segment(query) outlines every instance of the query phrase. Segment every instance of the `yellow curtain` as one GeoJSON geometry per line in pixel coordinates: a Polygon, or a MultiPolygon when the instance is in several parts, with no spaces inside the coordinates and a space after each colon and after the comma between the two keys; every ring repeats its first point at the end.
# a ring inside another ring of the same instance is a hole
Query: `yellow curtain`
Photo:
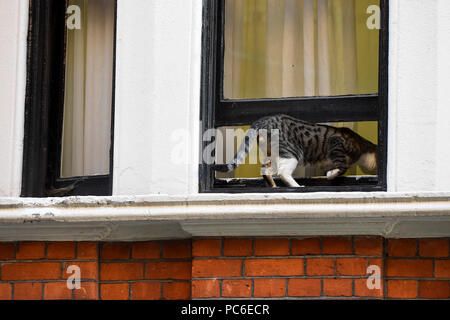
{"type": "Polygon", "coordinates": [[[343,95],[354,94],[370,94],[378,92],[378,30],[367,29],[366,22],[368,16],[365,10],[371,5],[379,5],[379,0],[226,0],[225,25],[225,55],[224,94],[225,98],[239,99],[244,98],[264,98],[343,95]]]}
{"type": "MultiPolygon", "coordinates": [[[[225,46],[224,97],[232,99],[347,95],[358,94],[372,94],[378,92],[378,30],[367,29],[366,23],[368,16],[365,10],[371,5],[379,5],[379,0],[225,0],[225,46]]],[[[375,143],[377,138],[377,123],[337,123],[333,125],[349,127],[375,143]]],[[[243,165],[234,172],[234,177],[260,177],[259,165],[243,165]]],[[[315,170],[297,169],[296,176],[312,176],[318,174],[315,170]]],[[[226,148],[236,148],[229,141],[226,148]]],[[[349,174],[362,173],[353,169],[349,174]]]]}
{"type": "Polygon", "coordinates": [[[65,91],[63,130],[61,166],[61,178],[69,177],[108,174],[110,169],[109,164],[112,92],[114,36],[114,0],[70,0],[68,5],[77,5],[81,11],[81,29],[67,29],[65,91]]]}

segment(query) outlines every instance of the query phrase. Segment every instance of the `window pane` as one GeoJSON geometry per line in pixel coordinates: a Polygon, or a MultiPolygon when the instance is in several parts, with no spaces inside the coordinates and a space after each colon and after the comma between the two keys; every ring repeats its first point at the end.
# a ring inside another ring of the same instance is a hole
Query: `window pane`
{"type": "Polygon", "coordinates": [[[224,79],[224,98],[235,99],[349,95],[356,94],[374,94],[378,92],[378,66],[379,30],[367,28],[367,20],[372,15],[367,13],[367,8],[372,5],[380,5],[378,0],[225,0],[225,46],[224,79]]]}
{"type": "MultiPolygon", "coordinates": [[[[229,163],[233,158],[244,138],[245,134],[250,127],[248,126],[242,126],[240,127],[221,127],[217,129],[221,132],[216,137],[216,164],[229,163]]],[[[216,178],[261,178],[260,168],[263,157],[263,153],[258,149],[255,143],[246,158],[245,162],[233,171],[226,173],[216,171],[216,178]]],[[[378,144],[378,124],[375,120],[370,122],[352,122],[326,123],[329,125],[337,127],[348,127],[364,138],[375,144],[378,144]]],[[[295,178],[325,178],[326,172],[319,168],[298,166],[293,175],[295,178]]],[[[364,173],[358,165],[347,170],[345,176],[367,176],[368,174],[364,173]]]]}
{"type": "Polygon", "coordinates": [[[61,165],[61,177],[68,177],[109,174],[110,169],[111,114],[114,40],[114,0],[70,0],[68,5],[75,5],[80,8],[81,16],[81,29],[67,29],[65,91],[65,98],[62,146],[61,165]]]}

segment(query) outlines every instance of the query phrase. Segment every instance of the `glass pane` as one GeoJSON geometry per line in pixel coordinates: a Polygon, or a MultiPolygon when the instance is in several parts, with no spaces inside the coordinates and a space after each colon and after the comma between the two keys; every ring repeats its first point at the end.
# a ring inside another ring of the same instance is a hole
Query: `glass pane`
{"type": "Polygon", "coordinates": [[[61,178],[109,174],[110,170],[111,113],[113,68],[114,25],[115,21],[114,12],[115,0],[69,0],[69,6],[75,6],[80,11],[73,11],[75,15],[79,12],[80,22],[77,28],[76,23],[67,29],[66,54],[65,92],[61,164],[61,178]]]}
{"type": "Polygon", "coordinates": [[[356,94],[374,94],[378,92],[378,67],[379,29],[369,29],[368,22],[374,13],[366,13],[371,5],[380,5],[378,0],[225,0],[225,41],[224,74],[224,98],[232,99],[351,95],[356,94]]]}
{"type": "MultiPolygon", "coordinates": [[[[216,137],[216,164],[229,163],[233,158],[244,138],[245,134],[250,127],[248,126],[240,127],[221,127],[217,129],[221,132],[216,137]]],[[[216,178],[261,178],[260,168],[263,157],[263,153],[259,150],[255,143],[251,149],[244,163],[238,167],[233,171],[226,173],[216,172],[216,178]]],[[[370,122],[352,122],[326,123],[329,125],[337,127],[346,127],[351,129],[364,138],[377,145],[378,143],[378,124],[375,120],[370,122]]],[[[319,168],[298,166],[293,175],[295,178],[311,178],[318,177],[325,178],[325,174],[324,170],[319,168]]],[[[363,172],[358,165],[347,170],[345,176],[368,176],[369,174],[363,172]]]]}

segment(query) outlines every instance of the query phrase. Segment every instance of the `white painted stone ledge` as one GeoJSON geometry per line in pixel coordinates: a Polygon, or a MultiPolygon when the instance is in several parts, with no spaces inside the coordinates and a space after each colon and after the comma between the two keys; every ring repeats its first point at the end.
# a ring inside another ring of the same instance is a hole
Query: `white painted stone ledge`
{"type": "Polygon", "coordinates": [[[137,241],[214,236],[298,236],[351,235],[375,235],[390,238],[429,237],[450,237],[450,193],[380,193],[325,193],[291,194],[205,194],[185,196],[168,196],[160,195],[138,196],[47,198],[46,199],[24,198],[0,198],[0,241],[137,241]]]}

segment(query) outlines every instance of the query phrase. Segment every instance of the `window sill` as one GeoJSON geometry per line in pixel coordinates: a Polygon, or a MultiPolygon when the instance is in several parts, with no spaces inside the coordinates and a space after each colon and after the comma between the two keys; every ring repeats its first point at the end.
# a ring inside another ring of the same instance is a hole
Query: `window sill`
{"type": "Polygon", "coordinates": [[[38,199],[22,198],[0,198],[0,241],[138,241],[216,236],[295,236],[344,235],[375,235],[390,238],[425,237],[450,237],[450,193],[362,193],[269,194],[205,194],[186,196],[169,196],[155,195],[145,196],[79,197],[38,199]]]}
{"type": "Polygon", "coordinates": [[[379,184],[377,176],[350,176],[346,177],[339,177],[329,181],[326,177],[302,178],[295,178],[296,182],[303,187],[299,188],[291,188],[285,185],[278,176],[273,178],[278,188],[268,188],[263,178],[216,178],[213,189],[205,191],[205,193],[261,193],[262,189],[269,193],[300,193],[323,192],[363,192],[386,191],[385,187],[379,184]]]}

